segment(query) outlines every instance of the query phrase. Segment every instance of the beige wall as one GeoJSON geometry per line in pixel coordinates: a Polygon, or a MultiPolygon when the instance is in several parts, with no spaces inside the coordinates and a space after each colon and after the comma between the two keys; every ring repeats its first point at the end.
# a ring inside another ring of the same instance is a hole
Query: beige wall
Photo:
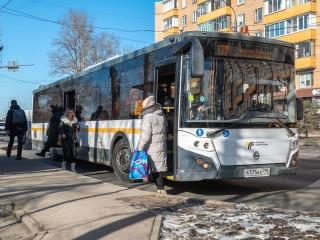
{"type": "Polygon", "coordinates": [[[155,5],[155,42],[161,41],[163,39],[163,35],[162,31],[164,30],[163,25],[163,11],[162,2],[156,2],[155,5]]]}
{"type": "MultiPolygon", "coordinates": [[[[249,34],[254,36],[258,32],[262,32],[262,36],[264,36],[264,0],[245,0],[244,4],[238,6],[238,0],[231,0],[231,6],[238,17],[241,13],[245,15],[245,25],[247,25],[249,30],[249,34]],[[258,22],[255,22],[255,9],[260,7],[262,7],[262,21],[258,22]]],[[[313,78],[314,81],[313,88],[320,88],[320,15],[318,9],[320,13],[320,0],[316,1],[317,19],[315,50],[316,67],[314,69],[315,63],[305,58],[299,58],[299,62],[304,62],[307,64],[301,65],[295,65],[301,68],[300,69],[296,69],[297,73],[310,71],[314,73],[313,78]]],[[[199,3],[205,2],[205,0],[198,0],[197,4],[192,4],[192,0],[187,0],[187,7],[183,9],[180,7],[182,6],[181,1],[183,0],[178,0],[178,7],[177,11],[179,22],[179,31],[193,31],[197,30],[197,23],[192,23],[193,16],[193,12],[197,10],[199,3]],[[183,15],[187,15],[187,26],[181,28],[182,24],[181,19],[183,15]]],[[[164,34],[162,33],[163,29],[162,6],[162,2],[160,2],[155,4],[156,12],[156,20],[155,27],[156,31],[155,36],[155,41],[159,41],[163,39],[164,34]]],[[[312,37],[312,30],[307,30],[307,33],[301,32],[284,36],[278,38],[295,43],[307,39],[312,37]]],[[[278,12],[274,14],[281,20],[286,18],[286,12],[297,11],[303,7],[296,6],[296,9],[289,9],[278,12]]],[[[300,79],[298,73],[296,76],[296,83],[297,89],[300,89],[300,79]]],[[[235,17],[232,10],[231,19],[231,25],[233,28],[235,17]]],[[[273,15],[268,15],[268,21],[275,21],[273,15]]],[[[297,5],[298,0],[295,0],[297,5]]],[[[238,18],[236,18],[237,22],[238,18]]]]}

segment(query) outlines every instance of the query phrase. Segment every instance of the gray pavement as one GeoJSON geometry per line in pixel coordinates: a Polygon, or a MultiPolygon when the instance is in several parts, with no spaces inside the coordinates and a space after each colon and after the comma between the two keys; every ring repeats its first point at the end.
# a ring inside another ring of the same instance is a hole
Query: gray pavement
{"type": "MultiPolygon", "coordinates": [[[[28,151],[24,150],[22,160],[15,160],[15,149],[12,153],[11,159],[5,156],[6,142],[0,142],[0,196],[1,202],[13,202],[15,206],[14,211],[16,218],[21,219],[26,224],[37,239],[115,239],[120,240],[133,239],[157,239],[161,221],[149,211],[140,211],[118,200],[119,197],[141,196],[150,195],[150,192],[146,192],[138,190],[121,187],[106,183],[78,174],[63,170],[37,162],[34,151],[28,151]]],[[[0,240],[3,231],[8,231],[8,225],[2,227],[0,223],[0,240]]]]}

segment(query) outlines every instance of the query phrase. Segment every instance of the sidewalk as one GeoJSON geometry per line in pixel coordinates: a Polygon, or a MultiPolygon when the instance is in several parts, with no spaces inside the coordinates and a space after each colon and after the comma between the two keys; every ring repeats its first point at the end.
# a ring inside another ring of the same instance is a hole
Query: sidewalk
{"type": "Polygon", "coordinates": [[[10,159],[5,156],[5,148],[7,143],[0,142],[0,200],[15,203],[15,211],[22,210],[35,221],[36,227],[38,234],[37,239],[110,239],[115,240],[137,239],[141,240],[148,239],[157,239],[158,236],[159,224],[153,224],[159,220],[151,212],[141,211],[117,200],[118,197],[139,196],[151,195],[150,193],[138,190],[120,187],[87,177],[40,163],[35,160],[34,151],[23,151],[23,156],[22,160],[15,160],[16,151],[13,151],[10,159]]]}

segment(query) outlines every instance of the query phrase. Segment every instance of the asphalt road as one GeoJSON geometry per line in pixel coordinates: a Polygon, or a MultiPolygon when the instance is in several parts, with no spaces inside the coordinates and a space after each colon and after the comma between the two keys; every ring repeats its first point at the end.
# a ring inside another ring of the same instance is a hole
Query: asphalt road
{"type": "MultiPolygon", "coordinates": [[[[169,194],[173,195],[177,195],[221,201],[252,204],[259,206],[304,211],[313,211],[320,212],[320,207],[319,203],[320,195],[320,147],[306,147],[302,146],[300,149],[300,167],[297,175],[276,176],[264,178],[236,179],[237,180],[215,180],[196,182],[180,182],[166,181],[165,185],[169,194]]],[[[156,189],[153,183],[146,182],[138,183],[128,183],[118,180],[110,168],[103,166],[84,162],[80,162],[77,166],[77,171],[81,174],[107,182],[122,186],[154,192],[156,189]]],[[[38,160],[42,162],[59,167],[60,163],[47,158],[38,160]]]]}
{"type": "MultiPolygon", "coordinates": [[[[168,194],[187,197],[198,198],[236,203],[242,203],[264,207],[277,208],[313,212],[320,212],[320,206],[319,202],[320,196],[320,147],[304,146],[300,146],[300,155],[299,170],[297,175],[274,176],[270,177],[229,180],[215,180],[195,182],[180,182],[166,181],[165,183],[168,194]]],[[[103,166],[85,162],[79,162],[76,166],[78,173],[107,182],[130,188],[137,188],[142,190],[154,192],[156,189],[154,184],[149,182],[133,183],[129,183],[118,180],[110,168],[103,166]]],[[[60,162],[51,160],[47,154],[46,158],[35,157],[40,162],[53,166],[60,167],[60,162]]],[[[30,150],[34,153],[38,151],[30,150]]]]}

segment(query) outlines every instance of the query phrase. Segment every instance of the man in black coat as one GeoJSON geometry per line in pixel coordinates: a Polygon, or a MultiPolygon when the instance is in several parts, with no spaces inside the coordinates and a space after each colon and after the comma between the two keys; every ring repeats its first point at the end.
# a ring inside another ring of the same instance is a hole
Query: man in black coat
{"type": "Polygon", "coordinates": [[[57,105],[52,105],[50,106],[53,114],[50,120],[49,127],[47,131],[47,136],[48,136],[47,140],[44,144],[44,146],[41,152],[35,154],[38,156],[45,157],[45,153],[48,152],[51,147],[53,147],[57,146],[59,131],[59,127],[60,119],[64,113],[62,107],[58,107],[57,105]]]}
{"type": "Polygon", "coordinates": [[[17,155],[16,159],[21,161],[22,149],[22,144],[23,138],[25,134],[28,129],[26,116],[24,111],[21,109],[16,100],[12,100],[10,109],[7,113],[5,125],[6,134],[9,135],[10,139],[8,144],[7,153],[6,152],[7,157],[10,157],[12,148],[14,141],[14,139],[17,135],[18,142],[17,155]]]}

